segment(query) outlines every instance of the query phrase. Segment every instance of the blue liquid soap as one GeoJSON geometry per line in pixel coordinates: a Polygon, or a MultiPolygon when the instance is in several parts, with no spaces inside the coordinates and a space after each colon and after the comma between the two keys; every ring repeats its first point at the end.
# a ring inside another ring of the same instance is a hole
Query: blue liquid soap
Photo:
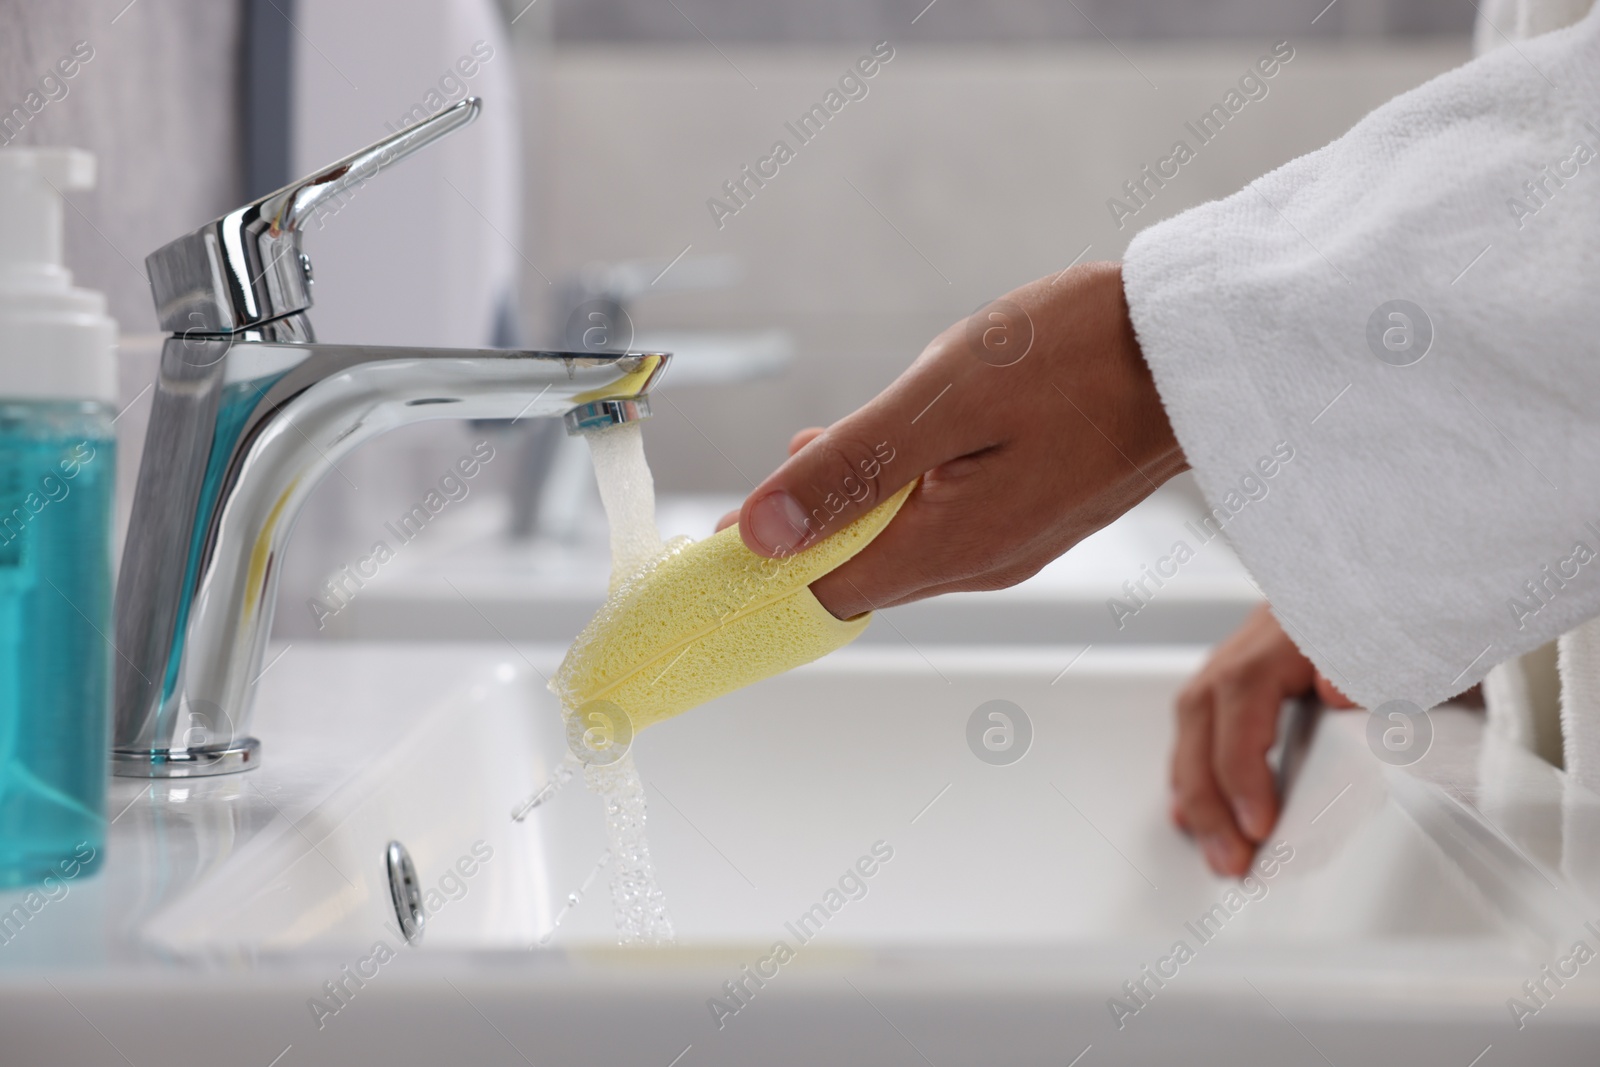
{"type": "Polygon", "coordinates": [[[95,401],[0,401],[0,888],[32,884],[71,869],[78,878],[97,867],[104,850],[109,749],[115,451],[109,406],[95,401]]]}

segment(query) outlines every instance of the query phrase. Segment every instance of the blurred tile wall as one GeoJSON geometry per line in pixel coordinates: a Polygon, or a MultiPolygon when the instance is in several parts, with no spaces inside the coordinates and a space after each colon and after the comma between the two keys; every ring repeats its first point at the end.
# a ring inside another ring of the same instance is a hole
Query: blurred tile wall
{"type": "Polygon", "coordinates": [[[0,131],[0,144],[77,146],[94,149],[99,167],[97,189],[69,194],[66,256],[79,284],[104,292],[124,334],[155,330],[155,320],[143,258],[160,245],[236,206],[241,186],[241,142],[238,130],[241,4],[214,0],[166,0],[131,4],[125,0],[0,0],[0,118],[10,120],[0,131]],[[69,78],[60,78],[55,65],[81,41],[91,57],[69,78]]]}
{"type": "MultiPolygon", "coordinates": [[[[744,264],[744,281],[728,291],[647,295],[632,310],[639,330],[785,327],[799,340],[796,364],[780,382],[673,390],[646,432],[658,485],[668,490],[743,491],[780,461],[791,430],[840,418],[892,379],[936,332],[1012,287],[1085,258],[1118,258],[1137,229],[1205,200],[1230,194],[1255,177],[1336,137],[1374,106],[1468,59],[1467,37],[1317,41],[1291,32],[1208,41],[1048,42],[1027,47],[926,41],[916,35],[948,6],[942,1],[903,36],[875,27],[855,41],[782,47],[714,42],[555,44],[527,76],[539,87],[542,128],[530,131],[529,165],[542,168],[542,192],[527,213],[540,238],[528,257],[555,280],[591,261],[732,253],[744,264]],[[1295,56],[1135,217],[1115,221],[1107,204],[1142,167],[1166,155],[1185,129],[1281,40],[1295,56]],[[880,40],[890,40],[895,57],[803,147],[788,128],[880,40]],[[796,147],[796,155],[734,215],[717,218],[708,203],[767,154],[779,138],[796,147]]],[[[549,304],[550,285],[530,270],[523,281],[530,316],[549,304]]]]}

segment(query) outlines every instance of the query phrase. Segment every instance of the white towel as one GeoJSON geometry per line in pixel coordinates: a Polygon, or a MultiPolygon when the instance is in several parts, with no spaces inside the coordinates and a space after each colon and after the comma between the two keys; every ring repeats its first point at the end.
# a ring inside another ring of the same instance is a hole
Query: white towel
{"type": "Polygon", "coordinates": [[[1487,712],[1486,729],[1507,742],[1536,753],[1556,766],[1564,765],[1561,711],[1563,698],[1558,672],[1557,643],[1551,642],[1529,653],[1509,659],[1489,671],[1483,681],[1483,694],[1487,712]]]}
{"type": "Polygon", "coordinates": [[[1399,697],[1428,707],[1480,680],[1491,665],[1538,647],[1600,612],[1600,313],[1600,158],[1573,165],[1579,143],[1600,154],[1600,14],[1576,26],[1488,54],[1380,107],[1336,142],[1263,177],[1232,197],[1194,209],[1139,234],[1126,255],[1125,286],[1135,327],[1180,441],[1210,501],[1223,506],[1240,479],[1285,440],[1297,451],[1268,504],[1239,509],[1225,530],[1302,650],[1347,693],[1368,707],[1399,697]],[[1421,305],[1434,335],[1427,356],[1407,367],[1381,362],[1368,340],[1369,324],[1385,329],[1384,305],[1397,299],[1421,305]],[[1512,210],[1535,179],[1546,182],[1547,194],[1512,210]],[[1541,167],[1575,171],[1557,185],[1541,167]]]}
{"type": "MultiPolygon", "coordinates": [[[[1600,746],[1600,736],[1592,736],[1600,727],[1600,714],[1577,715],[1577,708],[1597,709],[1591,688],[1584,703],[1573,691],[1564,691],[1558,675],[1556,650],[1549,645],[1532,653],[1507,660],[1490,671],[1483,683],[1489,730],[1533,750],[1558,765],[1591,789],[1600,789],[1600,761],[1581,756],[1600,746]]],[[[1479,54],[1513,42],[1576,23],[1589,10],[1592,0],[1487,0],[1479,10],[1474,47],[1479,54]]],[[[1594,642],[1563,638],[1561,646],[1561,674],[1587,678],[1600,672],[1600,663],[1584,663],[1584,656],[1600,654],[1594,642]]]]}
{"type": "Polygon", "coordinates": [[[1600,793],[1600,619],[1592,619],[1561,637],[1559,641],[1559,667],[1561,694],[1561,731],[1563,739],[1563,765],[1568,774],[1587,787],[1600,793]]]}

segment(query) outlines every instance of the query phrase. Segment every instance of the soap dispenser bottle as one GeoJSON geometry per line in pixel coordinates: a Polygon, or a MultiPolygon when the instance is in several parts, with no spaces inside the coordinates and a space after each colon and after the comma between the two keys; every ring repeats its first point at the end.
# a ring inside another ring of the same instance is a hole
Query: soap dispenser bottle
{"type": "Polygon", "coordinates": [[[114,436],[116,329],[101,294],[75,287],[63,263],[63,190],[87,188],[94,183],[94,157],[84,151],[61,148],[0,148],[0,888],[78,877],[97,866],[104,844],[110,715],[109,692],[115,466],[114,436]]]}

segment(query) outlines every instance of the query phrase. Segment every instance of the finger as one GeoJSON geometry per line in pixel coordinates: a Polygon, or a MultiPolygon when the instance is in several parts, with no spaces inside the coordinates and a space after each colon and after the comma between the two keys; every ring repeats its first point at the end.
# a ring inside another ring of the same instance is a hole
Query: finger
{"type": "Polygon", "coordinates": [[[1273,776],[1266,759],[1277,733],[1277,724],[1284,693],[1280,678],[1264,673],[1265,667],[1241,679],[1219,682],[1214,691],[1216,745],[1212,753],[1213,769],[1220,790],[1229,805],[1237,825],[1251,842],[1260,842],[1267,836],[1278,816],[1278,802],[1273,776]]]}
{"type": "MultiPolygon", "coordinates": [[[[789,453],[791,457],[822,435],[822,426],[812,426],[802,430],[789,439],[789,453]]],[[[738,509],[735,509],[717,520],[717,529],[719,533],[740,520],[738,509]]]]}
{"type": "Polygon", "coordinates": [[[1209,686],[1187,690],[1179,700],[1178,717],[1178,735],[1173,758],[1173,784],[1180,823],[1194,835],[1202,850],[1207,863],[1216,873],[1230,876],[1243,873],[1253,851],[1235,824],[1231,810],[1221,795],[1213,775],[1211,754],[1214,743],[1212,693],[1209,686]]]}
{"type": "Polygon", "coordinates": [[[800,431],[793,436],[788,446],[788,454],[792,457],[812,441],[825,432],[823,427],[811,427],[800,431]]]}
{"type": "Polygon", "coordinates": [[[750,494],[741,511],[740,528],[747,548],[769,558],[801,549],[837,531],[922,474],[947,461],[986,447],[979,419],[967,415],[977,405],[987,405],[992,385],[980,389],[972,384],[974,369],[993,370],[949,346],[960,345],[959,338],[937,341],[897,381],[862,408],[812,438],[750,494]],[[945,406],[937,419],[920,419],[936,402],[945,406]]]}
{"type": "Polygon", "coordinates": [[[1323,703],[1329,707],[1344,709],[1352,708],[1356,706],[1355,702],[1348,697],[1330,682],[1321,672],[1317,672],[1314,681],[1316,694],[1323,703]]]}
{"type": "MultiPolygon", "coordinates": [[[[795,433],[788,446],[788,452],[791,457],[825,431],[820,427],[811,427],[795,433]]],[[[739,509],[727,513],[718,520],[715,526],[715,531],[720,531],[738,522],[740,514],[739,509]]]]}

